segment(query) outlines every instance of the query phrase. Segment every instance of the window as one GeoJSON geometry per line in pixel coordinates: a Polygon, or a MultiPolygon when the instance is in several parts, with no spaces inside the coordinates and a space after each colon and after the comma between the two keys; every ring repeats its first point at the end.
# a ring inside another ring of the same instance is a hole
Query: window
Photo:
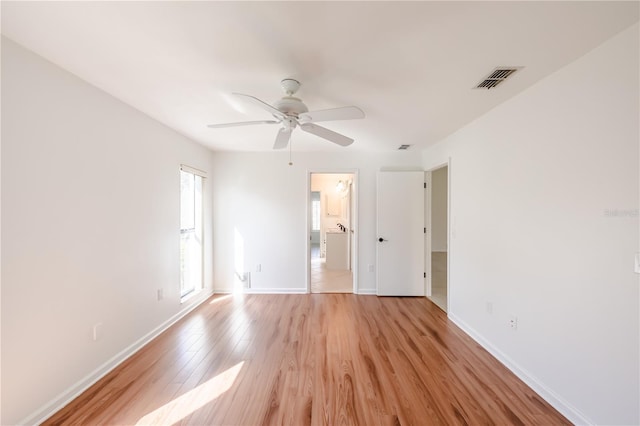
{"type": "Polygon", "coordinates": [[[203,288],[203,212],[202,197],[203,179],[200,175],[186,171],[186,167],[182,167],[180,174],[181,184],[180,195],[180,286],[182,298],[203,288]]]}

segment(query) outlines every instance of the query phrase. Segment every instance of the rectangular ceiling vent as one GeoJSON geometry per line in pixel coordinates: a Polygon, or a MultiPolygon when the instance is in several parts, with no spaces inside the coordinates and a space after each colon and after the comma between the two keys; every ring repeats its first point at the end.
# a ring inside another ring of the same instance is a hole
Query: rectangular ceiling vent
{"type": "Polygon", "coordinates": [[[512,75],[518,70],[523,67],[498,67],[493,71],[478,84],[475,88],[482,89],[490,89],[496,87],[512,75]]]}
{"type": "Polygon", "coordinates": [[[406,150],[412,145],[405,144],[398,146],[398,150],[406,150]]]}

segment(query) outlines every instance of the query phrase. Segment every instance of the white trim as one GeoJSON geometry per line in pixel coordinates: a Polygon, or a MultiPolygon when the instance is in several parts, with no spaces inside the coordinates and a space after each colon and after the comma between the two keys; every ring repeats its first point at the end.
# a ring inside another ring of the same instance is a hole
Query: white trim
{"type": "Polygon", "coordinates": [[[380,167],[379,171],[384,172],[398,172],[417,171],[425,171],[423,167],[417,166],[390,166],[388,167],[380,167]]]}
{"type": "Polygon", "coordinates": [[[451,297],[453,285],[451,274],[451,270],[452,254],[453,250],[452,245],[453,242],[452,233],[453,228],[452,221],[452,158],[448,156],[447,161],[448,174],[447,179],[447,254],[447,303],[447,314],[451,308],[451,297]]]}
{"type": "Polygon", "coordinates": [[[171,317],[154,329],[117,354],[55,398],[42,406],[33,413],[18,423],[23,425],[40,424],[57,412],[129,358],[135,354],[159,335],[206,301],[214,293],[209,290],[200,292],[201,299],[186,307],[171,317]]]}
{"type": "Polygon", "coordinates": [[[247,288],[249,289],[244,289],[243,293],[246,294],[307,294],[307,288],[282,289],[284,288],[247,288]]]}
{"type": "Polygon", "coordinates": [[[581,425],[595,425],[595,423],[584,414],[546,386],[537,378],[525,369],[520,366],[486,339],[474,329],[454,314],[449,312],[448,316],[451,321],[485,349],[495,358],[516,375],[521,380],[536,392],[540,396],[573,423],[581,425]]]}
{"type": "Polygon", "coordinates": [[[220,289],[215,289],[214,287],[213,292],[213,294],[232,294],[234,293],[233,289],[226,288],[220,289]]]}
{"type": "MultiPolygon", "coordinates": [[[[447,232],[447,250],[442,251],[438,250],[432,250],[435,252],[444,252],[448,253],[447,260],[447,296],[445,313],[448,313],[450,309],[450,296],[452,292],[451,265],[452,237],[451,239],[452,225],[452,207],[451,190],[452,186],[451,175],[452,177],[451,166],[452,160],[449,156],[446,162],[434,166],[428,169],[429,179],[427,194],[429,198],[429,208],[431,211],[433,202],[432,185],[432,173],[437,170],[447,166],[447,232]]],[[[426,263],[426,256],[429,256],[428,264],[432,270],[431,261],[431,249],[433,244],[432,239],[433,231],[432,233],[431,212],[428,215],[429,220],[427,238],[428,240],[426,245],[429,247],[429,251],[425,254],[425,265],[426,263]]],[[[427,292],[427,297],[431,298],[432,294],[432,271],[428,270],[426,286],[427,292]]],[[[426,211],[424,216],[427,217],[426,211]]]]}
{"type": "Polygon", "coordinates": [[[359,295],[376,295],[376,289],[359,289],[357,293],[359,295]]]}
{"type": "Polygon", "coordinates": [[[187,165],[181,164],[180,166],[180,170],[196,175],[197,175],[203,178],[206,178],[207,172],[187,165]]]}
{"type": "MultiPolygon", "coordinates": [[[[198,294],[204,289],[205,273],[205,260],[204,256],[205,252],[206,237],[205,232],[205,209],[204,192],[205,186],[206,172],[184,165],[180,165],[181,172],[189,173],[202,178],[199,182],[194,176],[194,226],[195,236],[200,238],[200,274],[201,280],[197,287],[194,288],[193,291],[181,296],[180,303],[186,303],[198,294]],[[198,222],[197,208],[196,210],[199,201],[200,207],[199,227],[198,222]],[[198,200],[198,182],[200,187],[200,196],[198,200]]],[[[182,210],[182,187],[180,190],[180,210],[182,210]]],[[[182,275],[180,278],[180,293],[182,293],[182,275]]],[[[182,229],[182,224],[180,224],[180,229],[182,229]]]]}
{"type": "Polygon", "coordinates": [[[425,175],[424,178],[426,187],[425,192],[425,212],[424,210],[425,219],[424,224],[426,229],[425,236],[425,246],[424,261],[426,277],[425,278],[425,296],[431,300],[432,294],[432,273],[433,269],[431,256],[432,248],[432,236],[433,232],[432,225],[432,181],[433,183],[432,175],[432,171],[425,171],[425,175]]]}
{"type": "Polygon", "coordinates": [[[201,289],[197,289],[191,292],[190,292],[184,296],[181,296],[180,300],[180,304],[182,305],[191,303],[193,299],[198,298],[203,290],[201,289]]]}

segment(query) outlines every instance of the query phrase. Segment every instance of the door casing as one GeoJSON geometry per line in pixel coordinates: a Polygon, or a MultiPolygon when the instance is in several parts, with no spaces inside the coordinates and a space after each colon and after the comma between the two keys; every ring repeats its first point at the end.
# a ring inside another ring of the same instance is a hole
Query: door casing
{"type": "Polygon", "coordinates": [[[451,158],[448,158],[447,162],[434,166],[425,172],[425,178],[427,181],[427,189],[425,199],[425,223],[427,228],[427,232],[425,236],[425,268],[427,272],[426,283],[426,297],[432,297],[432,268],[431,261],[432,239],[431,207],[432,205],[432,172],[446,166],[447,168],[447,295],[446,312],[449,313],[451,288],[451,278],[450,271],[452,247],[451,246],[452,239],[451,238],[452,221],[451,208],[451,158]]]}
{"type": "Polygon", "coordinates": [[[312,221],[311,200],[312,182],[311,180],[312,174],[353,174],[352,196],[352,204],[353,208],[351,212],[352,225],[351,227],[353,231],[350,238],[352,243],[351,247],[352,253],[349,254],[352,260],[351,266],[353,281],[353,294],[358,294],[358,266],[359,262],[358,255],[358,236],[359,232],[358,223],[358,217],[359,213],[358,204],[359,174],[358,169],[313,169],[307,171],[307,199],[306,203],[307,225],[307,234],[306,241],[307,249],[306,260],[306,293],[311,293],[311,233],[312,221]]]}

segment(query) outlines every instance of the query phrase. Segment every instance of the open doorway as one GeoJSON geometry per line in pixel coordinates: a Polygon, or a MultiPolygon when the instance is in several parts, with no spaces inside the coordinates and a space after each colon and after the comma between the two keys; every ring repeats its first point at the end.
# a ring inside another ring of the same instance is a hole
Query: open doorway
{"type": "Polygon", "coordinates": [[[309,178],[310,183],[309,206],[309,249],[308,253],[309,275],[308,291],[312,293],[353,293],[355,288],[354,269],[356,248],[355,243],[356,228],[355,199],[356,175],[352,173],[341,173],[311,172],[309,178]]]}
{"type": "Polygon", "coordinates": [[[448,166],[445,166],[431,171],[430,210],[431,231],[430,234],[430,253],[426,254],[430,257],[431,270],[429,275],[431,279],[429,296],[432,301],[447,313],[448,307],[448,212],[448,166]]]}

